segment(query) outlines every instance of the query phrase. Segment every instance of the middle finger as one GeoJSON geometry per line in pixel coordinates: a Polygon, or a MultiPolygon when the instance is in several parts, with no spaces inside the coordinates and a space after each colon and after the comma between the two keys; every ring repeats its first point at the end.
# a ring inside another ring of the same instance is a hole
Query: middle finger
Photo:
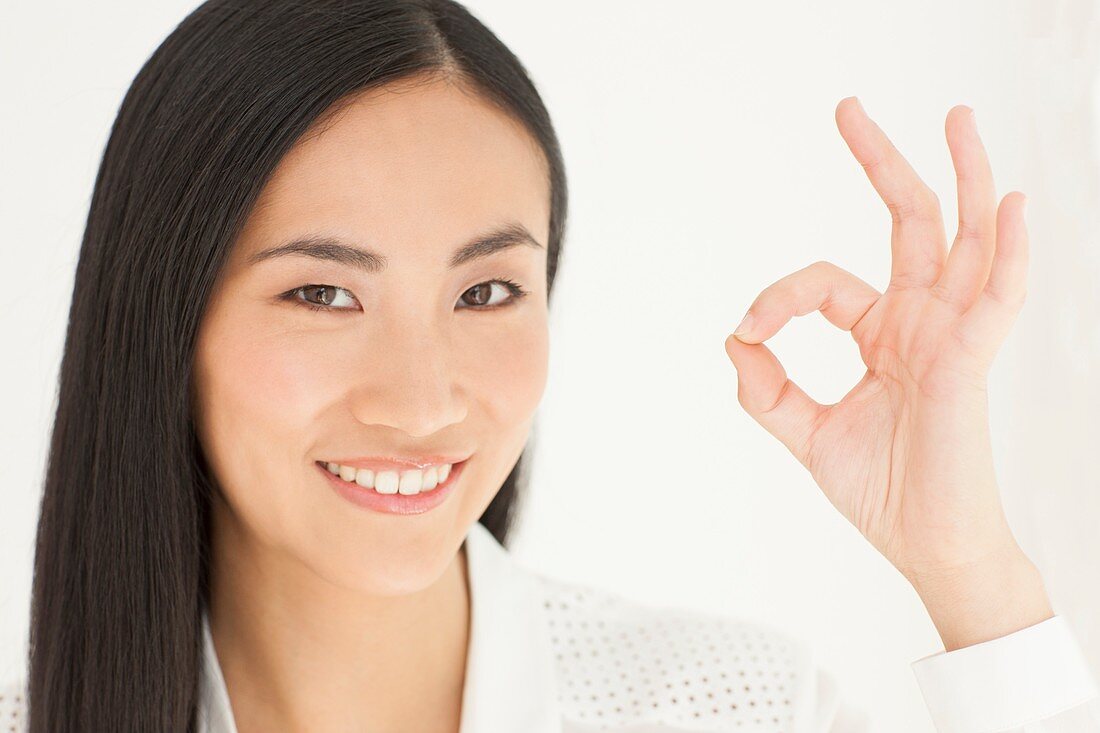
{"type": "Polygon", "coordinates": [[[890,212],[893,220],[891,239],[892,253],[891,284],[903,287],[929,287],[937,280],[946,260],[947,248],[942,216],[937,196],[920,178],[881,129],[866,113],[856,97],[842,99],[836,110],[836,121],[841,134],[890,212]]]}

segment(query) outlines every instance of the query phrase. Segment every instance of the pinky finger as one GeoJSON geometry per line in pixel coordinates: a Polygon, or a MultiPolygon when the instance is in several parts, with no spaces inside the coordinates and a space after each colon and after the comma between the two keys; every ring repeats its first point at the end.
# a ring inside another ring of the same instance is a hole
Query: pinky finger
{"type": "Polygon", "coordinates": [[[956,335],[967,351],[980,359],[983,367],[987,368],[1013,325],[1026,297],[1029,260],[1029,239],[1025,219],[1026,196],[1022,192],[1016,191],[1006,195],[998,206],[996,229],[996,247],[989,277],[977,301],[959,321],[956,327],[956,335]]]}

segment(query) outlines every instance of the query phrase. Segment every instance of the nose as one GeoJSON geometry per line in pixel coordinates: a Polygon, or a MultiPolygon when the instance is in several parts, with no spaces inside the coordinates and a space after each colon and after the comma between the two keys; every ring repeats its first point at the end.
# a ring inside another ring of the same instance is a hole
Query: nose
{"type": "Polygon", "coordinates": [[[350,399],[353,413],[365,425],[386,425],[416,437],[427,436],[465,419],[467,407],[460,374],[456,372],[454,359],[446,339],[441,337],[437,331],[408,319],[401,319],[390,328],[375,330],[365,337],[356,365],[358,373],[350,399]]]}

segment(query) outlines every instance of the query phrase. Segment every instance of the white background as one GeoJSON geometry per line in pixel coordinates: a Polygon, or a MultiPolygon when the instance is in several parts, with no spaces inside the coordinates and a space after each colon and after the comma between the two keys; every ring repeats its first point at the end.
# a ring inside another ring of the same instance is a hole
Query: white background
{"type": "MultiPolygon", "coordinates": [[[[1100,294],[1094,130],[1096,10],[1089,0],[790,1],[781,3],[472,0],[468,5],[523,60],[543,95],[562,141],[570,186],[570,216],[551,320],[551,375],[537,423],[535,476],[511,550],[522,562],[543,572],[612,589],[636,600],[753,618],[811,641],[848,700],[869,713],[875,730],[932,731],[909,663],[943,648],[914,590],[831,505],[794,457],[741,410],[723,342],[757,293],[776,279],[820,259],[830,260],[883,290],[889,274],[889,215],[836,130],[833,113],[839,99],[855,94],[941,198],[950,242],[956,217],[954,177],[944,137],[944,116],[954,103],[973,106],[1002,195],[1015,188],[1028,192],[1033,261],[1028,302],[993,369],[991,395],[998,474],[1008,515],[1021,544],[1043,571],[1057,612],[1067,616],[1100,675],[1100,485],[1094,461],[1100,437],[1100,294]]],[[[0,141],[0,502],[0,678],[23,673],[34,533],[72,279],[94,177],[117,106],[139,66],[196,2],[113,2],[9,4],[0,16],[0,80],[4,89],[0,141]]],[[[815,313],[795,320],[769,342],[793,378],[822,403],[839,400],[864,372],[852,339],[815,313]]]]}

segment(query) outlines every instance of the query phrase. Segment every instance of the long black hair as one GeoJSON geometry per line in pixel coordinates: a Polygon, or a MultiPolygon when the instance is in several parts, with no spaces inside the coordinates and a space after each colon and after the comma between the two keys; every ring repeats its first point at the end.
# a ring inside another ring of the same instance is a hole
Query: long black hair
{"type": "MultiPolygon", "coordinates": [[[[209,0],[185,18],[143,65],[123,99],[97,174],[76,272],[36,541],[27,686],[30,730],[39,733],[65,731],[195,731],[202,647],[201,611],[208,598],[210,502],[216,488],[196,439],[189,390],[197,331],[220,268],[270,173],[299,137],[361,91],[416,74],[442,75],[463,83],[523,123],[546,155],[551,195],[547,271],[548,296],[557,270],[566,216],[566,184],[561,152],[548,114],[524,66],[490,30],[454,0],[209,0]]],[[[526,449],[479,520],[504,544],[524,477],[526,449]]]]}

